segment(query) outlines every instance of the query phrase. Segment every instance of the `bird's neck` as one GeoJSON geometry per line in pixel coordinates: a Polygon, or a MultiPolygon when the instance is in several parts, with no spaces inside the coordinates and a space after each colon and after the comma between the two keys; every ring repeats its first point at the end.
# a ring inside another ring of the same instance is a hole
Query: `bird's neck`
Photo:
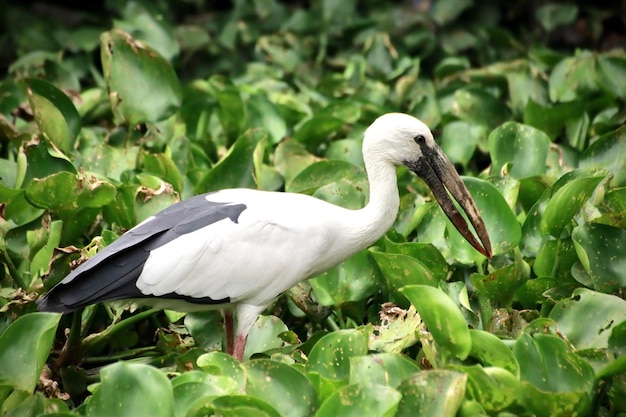
{"type": "Polygon", "coordinates": [[[369,201],[365,207],[354,212],[354,216],[351,221],[351,227],[355,234],[354,238],[358,241],[361,248],[367,247],[375,242],[386,233],[393,224],[397,216],[399,205],[399,195],[397,185],[396,167],[388,162],[366,160],[365,162],[370,188],[369,201]]]}

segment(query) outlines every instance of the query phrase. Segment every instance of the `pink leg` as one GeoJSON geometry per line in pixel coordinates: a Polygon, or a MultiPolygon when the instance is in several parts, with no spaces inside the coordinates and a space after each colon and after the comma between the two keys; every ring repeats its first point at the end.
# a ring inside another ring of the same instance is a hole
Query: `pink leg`
{"type": "Polygon", "coordinates": [[[242,363],[247,339],[247,335],[246,335],[239,333],[237,335],[233,353],[232,354],[233,357],[242,363]]]}
{"type": "Polygon", "coordinates": [[[235,347],[234,340],[234,327],[233,312],[229,310],[224,311],[224,319],[225,325],[226,341],[227,353],[233,357],[235,347]]]}
{"type": "Polygon", "coordinates": [[[248,304],[240,304],[236,306],[237,323],[236,338],[234,342],[234,348],[231,354],[236,360],[243,361],[248,334],[259,314],[265,309],[265,306],[259,306],[248,304]]]}

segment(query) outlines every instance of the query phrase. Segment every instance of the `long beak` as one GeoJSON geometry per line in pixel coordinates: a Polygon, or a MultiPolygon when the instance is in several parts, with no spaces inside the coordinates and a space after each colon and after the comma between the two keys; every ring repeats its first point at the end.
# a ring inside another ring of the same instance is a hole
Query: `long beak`
{"type": "Polygon", "coordinates": [[[490,259],[492,253],[491,244],[485,225],[471,196],[452,164],[440,148],[421,145],[423,157],[412,163],[408,164],[409,168],[424,180],[429,187],[444,212],[464,238],[479,252],[490,259]],[[452,195],[466,214],[476,233],[480,242],[476,238],[469,228],[465,220],[452,201],[448,192],[452,195]]]}

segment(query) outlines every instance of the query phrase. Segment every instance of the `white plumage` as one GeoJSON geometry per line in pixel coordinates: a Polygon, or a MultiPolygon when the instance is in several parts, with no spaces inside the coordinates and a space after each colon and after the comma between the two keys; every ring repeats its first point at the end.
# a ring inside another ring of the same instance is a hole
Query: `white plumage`
{"type": "Polygon", "coordinates": [[[391,227],[397,214],[399,203],[395,167],[404,164],[424,179],[448,216],[475,248],[487,256],[491,253],[488,235],[472,199],[451,164],[437,146],[429,129],[420,121],[409,115],[394,113],[379,117],[366,131],[363,144],[363,155],[370,185],[369,203],[361,210],[348,210],[305,195],[244,189],[230,189],[200,196],[178,203],[138,225],[74,271],[38,302],[41,310],[66,312],[95,302],[119,299],[131,299],[154,305],[188,311],[218,308],[226,312],[227,346],[235,357],[242,359],[247,333],[258,315],[279,295],[301,281],[321,273],[375,242],[391,227]],[[475,238],[447,195],[449,191],[466,213],[482,245],[475,238]],[[231,312],[234,308],[237,318],[237,340],[233,341],[231,312]]]}

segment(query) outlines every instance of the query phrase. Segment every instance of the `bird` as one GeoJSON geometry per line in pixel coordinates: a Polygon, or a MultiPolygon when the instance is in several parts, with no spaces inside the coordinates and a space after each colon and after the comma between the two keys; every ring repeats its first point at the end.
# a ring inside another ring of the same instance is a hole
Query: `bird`
{"type": "Polygon", "coordinates": [[[399,203],[396,167],[405,166],[425,181],[443,211],[462,235],[478,252],[490,258],[492,251],[488,233],[476,205],[453,165],[437,144],[429,127],[411,114],[387,113],[377,118],[364,132],[362,150],[370,190],[368,201],[362,209],[346,209],[304,194],[248,189],[227,189],[195,196],[176,203],[138,224],[72,271],[37,302],[40,311],[67,313],[94,303],[122,300],[184,312],[218,309],[223,313],[227,352],[239,361],[243,360],[248,333],[259,315],[280,295],[302,281],[320,274],[375,243],[391,228],[397,216],[399,203]],[[474,229],[476,237],[451,199],[456,200],[474,229]]]}

